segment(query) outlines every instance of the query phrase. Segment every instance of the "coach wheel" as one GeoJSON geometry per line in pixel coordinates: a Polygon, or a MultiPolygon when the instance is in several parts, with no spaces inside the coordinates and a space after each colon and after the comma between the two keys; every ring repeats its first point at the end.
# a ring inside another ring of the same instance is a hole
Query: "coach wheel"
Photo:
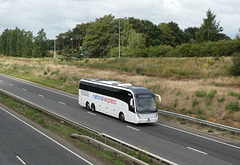
{"type": "Polygon", "coordinates": [[[95,105],[93,104],[91,105],[91,109],[94,113],[96,109],[95,110],[95,105]]]}
{"type": "Polygon", "coordinates": [[[124,120],[125,122],[125,117],[123,113],[121,112],[119,115],[119,120],[123,122],[124,120]]]}
{"type": "Polygon", "coordinates": [[[90,105],[89,102],[86,102],[86,109],[89,110],[90,109],[90,105]]]}

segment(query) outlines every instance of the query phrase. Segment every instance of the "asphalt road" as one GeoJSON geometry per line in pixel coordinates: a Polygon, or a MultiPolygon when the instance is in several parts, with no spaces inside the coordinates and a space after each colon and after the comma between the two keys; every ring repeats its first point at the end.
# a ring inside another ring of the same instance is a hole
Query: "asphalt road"
{"type": "Polygon", "coordinates": [[[58,142],[48,135],[44,133],[35,127],[34,127],[22,119],[21,119],[11,112],[11,110],[7,110],[1,106],[0,107],[0,142],[0,165],[27,165],[25,164],[33,165],[70,165],[68,164],[75,165],[80,165],[78,164],[87,165],[93,164],[87,160],[70,149],[64,146],[58,142]]]}
{"type": "Polygon", "coordinates": [[[159,156],[172,161],[178,164],[191,164],[195,165],[200,164],[222,165],[229,164],[240,164],[240,144],[235,144],[197,133],[167,125],[160,122],[156,124],[150,124],[136,125],[128,123],[123,123],[114,118],[98,113],[92,113],[83,108],[78,105],[77,96],[76,96],[27,82],[0,74],[0,89],[6,91],[22,98],[47,109],[50,111],[65,117],[76,122],[83,124],[98,131],[109,135],[133,145],[142,148],[159,156]]]}

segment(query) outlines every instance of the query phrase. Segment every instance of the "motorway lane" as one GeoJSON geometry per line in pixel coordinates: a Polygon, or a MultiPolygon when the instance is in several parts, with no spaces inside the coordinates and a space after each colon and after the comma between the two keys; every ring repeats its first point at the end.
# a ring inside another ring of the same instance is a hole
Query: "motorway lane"
{"type": "Polygon", "coordinates": [[[220,143],[218,143],[189,134],[169,128],[159,124],[147,125],[134,125],[127,123],[122,123],[115,119],[98,113],[93,115],[78,105],[76,97],[68,96],[59,92],[52,92],[52,90],[45,89],[32,85],[27,84],[23,81],[16,81],[16,79],[9,79],[8,77],[0,75],[0,88],[1,88],[38,104],[52,111],[75,121],[86,125],[101,132],[106,133],[121,140],[125,141],[136,146],[140,146],[149,151],[180,164],[237,164],[240,162],[239,158],[240,152],[239,148],[230,147],[220,143]],[[39,96],[40,92],[42,96],[39,96]]]}
{"type": "Polygon", "coordinates": [[[41,165],[50,165],[54,164],[63,165],[74,164],[72,165],[83,164],[93,164],[69,149],[64,147],[58,142],[53,139],[49,136],[30,125],[9,111],[4,108],[0,107],[0,117],[1,115],[0,124],[0,164],[5,164],[18,165],[22,164],[41,165]]]}

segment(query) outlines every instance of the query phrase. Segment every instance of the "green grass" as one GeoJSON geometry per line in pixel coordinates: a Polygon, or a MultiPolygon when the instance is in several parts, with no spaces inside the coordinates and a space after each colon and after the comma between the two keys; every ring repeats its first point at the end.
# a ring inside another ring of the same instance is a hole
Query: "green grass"
{"type": "Polygon", "coordinates": [[[202,90],[199,90],[195,92],[196,96],[199,97],[205,97],[207,95],[206,91],[202,90]]]}

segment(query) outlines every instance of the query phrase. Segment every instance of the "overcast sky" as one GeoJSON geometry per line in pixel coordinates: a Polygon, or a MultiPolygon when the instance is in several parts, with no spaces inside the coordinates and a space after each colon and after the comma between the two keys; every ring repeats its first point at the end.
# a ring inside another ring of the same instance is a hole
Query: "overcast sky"
{"type": "Polygon", "coordinates": [[[207,10],[210,9],[217,16],[216,19],[224,29],[223,33],[234,39],[240,27],[240,4],[239,0],[0,0],[0,33],[6,29],[13,29],[17,27],[21,29],[29,30],[33,32],[34,36],[36,36],[38,31],[43,28],[47,35],[48,39],[53,39],[60,33],[62,33],[74,28],[76,24],[79,24],[89,22],[108,14],[113,14],[115,18],[134,17],[140,19],[147,19],[157,25],[160,23],[173,21],[177,23],[182,30],[189,27],[200,27],[203,22],[203,18],[205,18],[207,10]]]}

